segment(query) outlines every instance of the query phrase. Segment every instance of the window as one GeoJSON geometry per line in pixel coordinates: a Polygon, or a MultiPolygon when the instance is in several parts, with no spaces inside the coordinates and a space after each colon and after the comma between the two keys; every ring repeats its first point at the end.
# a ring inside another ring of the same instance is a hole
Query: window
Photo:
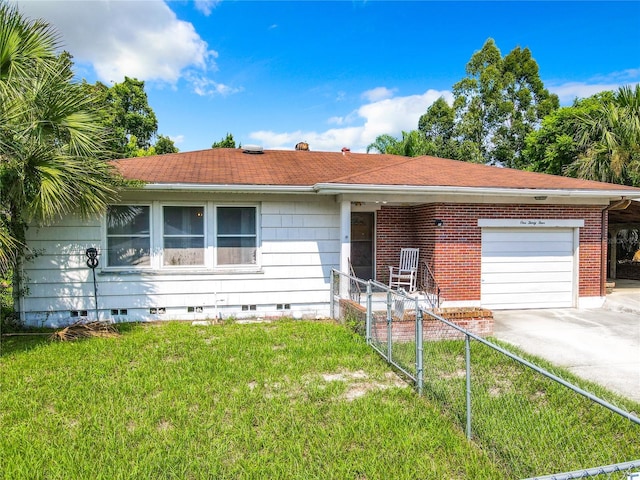
{"type": "Polygon", "coordinates": [[[212,201],[198,205],[179,205],[155,201],[145,205],[123,205],[111,206],[107,209],[105,244],[105,267],[126,270],[136,269],[157,271],[214,270],[219,266],[221,272],[228,272],[234,269],[243,272],[256,269],[260,260],[258,227],[259,223],[258,206],[218,206],[212,201]]]}
{"type": "Polygon", "coordinates": [[[256,207],[217,207],[217,265],[256,265],[257,238],[256,215],[256,207]]]}
{"type": "Polygon", "coordinates": [[[107,213],[107,265],[113,267],[151,266],[150,234],[150,206],[143,206],[125,205],[121,206],[109,206],[107,213]]]}
{"type": "Polygon", "coordinates": [[[205,261],[204,206],[164,206],[163,211],[163,265],[167,266],[196,265],[204,265],[205,261]]]}

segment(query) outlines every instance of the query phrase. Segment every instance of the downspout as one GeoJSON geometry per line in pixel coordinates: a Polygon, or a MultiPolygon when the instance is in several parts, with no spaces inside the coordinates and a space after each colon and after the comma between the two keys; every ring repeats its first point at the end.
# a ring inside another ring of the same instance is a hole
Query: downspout
{"type": "MultiPolygon", "coordinates": [[[[632,200],[623,198],[608,206],[603,209],[601,215],[601,222],[602,226],[607,225],[607,229],[602,228],[601,241],[601,273],[600,296],[605,298],[606,294],[607,262],[608,254],[607,256],[609,227],[608,218],[608,212],[612,210],[625,210],[630,204],[632,200]]],[[[614,248],[617,248],[617,231],[616,235],[614,246],[614,248]]]]}

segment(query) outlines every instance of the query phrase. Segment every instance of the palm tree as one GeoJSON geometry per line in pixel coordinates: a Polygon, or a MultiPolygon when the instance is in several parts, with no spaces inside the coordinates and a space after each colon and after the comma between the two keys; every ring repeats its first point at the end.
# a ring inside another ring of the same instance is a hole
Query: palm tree
{"type": "Polygon", "coordinates": [[[70,57],[66,54],[57,55],[58,42],[55,31],[43,21],[25,19],[14,7],[0,2],[0,268],[0,273],[5,274],[12,268],[14,275],[14,294],[19,291],[18,273],[25,247],[25,231],[28,224],[33,223],[45,225],[66,214],[77,211],[84,216],[100,213],[117,197],[119,181],[105,157],[105,134],[95,115],[88,109],[92,101],[78,83],[73,82],[70,57]]]}
{"type": "Polygon", "coordinates": [[[402,130],[402,139],[397,139],[389,134],[384,134],[377,137],[373,143],[367,146],[367,154],[372,150],[382,153],[412,157],[432,154],[435,148],[434,143],[427,140],[423,132],[417,130],[413,130],[408,132],[402,130]]]}
{"type": "Polygon", "coordinates": [[[569,172],[574,174],[581,178],[618,183],[633,183],[633,178],[638,178],[640,163],[640,85],[636,85],[634,89],[628,86],[622,87],[616,93],[612,102],[604,102],[588,116],[579,117],[576,139],[583,153],[569,167],[569,172]]]}
{"type": "Polygon", "coordinates": [[[372,150],[382,154],[389,153],[396,147],[399,142],[396,138],[391,135],[387,134],[383,134],[376,137],[375,141],[367,146],[366,151],[368,154],[372,150]]]}

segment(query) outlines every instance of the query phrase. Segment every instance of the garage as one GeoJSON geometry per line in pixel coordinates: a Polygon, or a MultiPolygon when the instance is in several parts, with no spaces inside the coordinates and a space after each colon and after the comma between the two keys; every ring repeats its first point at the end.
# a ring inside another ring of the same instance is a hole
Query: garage
{"type": "Polygon", "coordinates": [[[547,221],[525,223],[517,227],[505,228],[482,227],[481,292],[481,302],[483,307],[494,309],[560,308],[574,306],[577,278],[575,265],[577,238],[577,228],[572,228],[567,225],[550,226],[547,221]]]}

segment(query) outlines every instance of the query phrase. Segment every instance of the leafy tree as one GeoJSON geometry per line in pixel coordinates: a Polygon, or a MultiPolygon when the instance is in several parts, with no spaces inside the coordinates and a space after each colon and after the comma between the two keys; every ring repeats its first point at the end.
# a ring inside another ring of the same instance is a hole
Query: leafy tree
{"type": "Polygon", "coordinates": [[[581,178],[627,184],[640,185],[640,84],[633,87],[625,86],[614,93],[613,101],[605,101],[587,114],[578,116],[579,121],[576,136],[577,142],[582,151],[578,158],[568,167],[568,172],[581,178]]]}
{"type": "Polygon", "coordinates": [[[109,106],[117,138],[128,141],[131,137],[135,135],[137,148],[150,148],[152,139],[157,132],[158,124],[156,116],[149,104],[147,95],[144,89],[144,82],[126,76],[123,82],[114,84],[107,92],[106,99],[109,106]]]}
{"type": "Polygon", "coordinates": [[[401,141],[389,135],[380,135],[366,150],[407,155],[431,155],[479,163],[491,163],[524,169],[527,163],[523,155],[527,136],[538,127],[542,118],[558,108],[558,98],[547,91],[539,77],[538,66],[528,49],[515,48],[504,58],[492,39],[488,39],[480,51],[473,54],[466,67],[467,76],[453,86],[454,98],[453,106],[449,106],[443,97],[436,100],[420,118],[417,131],[404,132],[401,141]]]}
{"type": "Polygon", "coordinates": [[[212,149],[219,148],[236,148],[236,144],[232,134],[227,132],[226,137],[222,138],[219,142],[214,142],[211,147],[212,149]]]}
{"type": "Polygon", "coordinates": [[[478,162],[482,159],[479,154],[472,152],[474,145],[470,142],[462,142],[457,138],[456,117],[455,109],[449,105],[443,97],[439,97],[427,110],[419,119],[418,130],[423,133],[426,141],[424,154],[453,159],[472,161],[478,162]]]}
{"type": "Polygon", "coordinates": [[[529,163],[529,169],[547,173],[568,175],[588,179],[640,186],[640,85],[634,88],[624,87],[615,92],[608,91],[602,92],[585,99],[576,100],[571,107],[561,108],[544,118],[540,130],[531,133],[526,140],[527,145],[524,151],[524,156],[529,163]]]}
{"type": "Polygon", "coordinates": [[[423,155],[431,155],[434,149],[432,144],[428,142],[423,133],[417,130],[413,130],[408,132],[402,131],[402,139],[393,146],[388,153],[410,157],[413,157],[423,155]]]}
{"type": "Polygon", "coordinates": [[[144,81],[140,81],[134,78],[125,77],[123,82],[117,83],[110,87],[100,82],[93,84],[83,83],[83,87],[93,99],[94,108],[99,112],[101,124],[109,130],[108,146],[114,158],[120,158],[152,155],[158,153],[175,153],[179,151],[168,137],[157,134],[158,126],[157,117],[148,102],[148,98],[144,88],[144,81]]]}
{"type": "Polygon", "coordinates": [[[378,136],[374,142],[367,146],[367,153],[373,150],[382,153],[413,157],[425,155],[442,156],[442,150],[437,142],[429,140],[425,137],[424,133],[418,130],[414,130],[407,132],[403,130],[401,140],[387,134],[378,136]]]}
{"type": "Polygon", "coordinates": [[[105,159],[105,133],[92,109],[92,100],[81,85],[73,82],[70,58],[67,54],[55,55],[58,46],[56,33],[51,26],[40,20],[32,20],[22,16],[15,7],[0,2],[0,247],[0,277],[12,270],[14,295],[19,295],[21,263],[25,250],[25,234],[28,223],[48,224],[65,214],[76,211],[85,216],[104,211],[106,206],[115,200],[120,182],[113,169],[105,159]]]}
{"type": "Polygon", "coordinates": [[[427,112],[420,117],[418,125],[418,130],[424,133],[426,139],[433,141],[440,139],[446,142],[454,137],[455,126],[455,110],[449,106],[444,98],[440,96],[427,110],[427,112]]]}
{"type": "Polygon", "coordinates": [[[528,135],[526,139],[526,144],[523,155],[528,170],[558,175],[565,175],[567,167],[577,159],[581,152],[581,148],[576,140],[577,132],[580,127],[581,118],[587,117],[603,103],[613,101],[613,92],[602,92],[585,99],[576,99],[572,106],[557,109],[543,119],[539,128],[528,135]]]}
{"type": "Polygon", "coordinates": [[[161,155],[171,153],[178,153],[178,149],[175,145],[173,141],[169,137],[159,134],[157,140],[153,148],[155,149],[155,154],[161,155]]]}
{"type": "Polygon", "coordinates": [[[522,49],[518,46],[503,58],[493,39],[488,39],[480,51],[473,54],[466,67],[467,76],[453,86],[456,115],[456,134],[460,142],[470,142],[476,145],[485,163],[495,163],[518,168],[524,167],[522,155],[525,145],[525,138],[539,123],[541,119],[559,106],[558,96],[549,93],[544,87],[538,72],[538,67],[528,48],[522,49]]]}

